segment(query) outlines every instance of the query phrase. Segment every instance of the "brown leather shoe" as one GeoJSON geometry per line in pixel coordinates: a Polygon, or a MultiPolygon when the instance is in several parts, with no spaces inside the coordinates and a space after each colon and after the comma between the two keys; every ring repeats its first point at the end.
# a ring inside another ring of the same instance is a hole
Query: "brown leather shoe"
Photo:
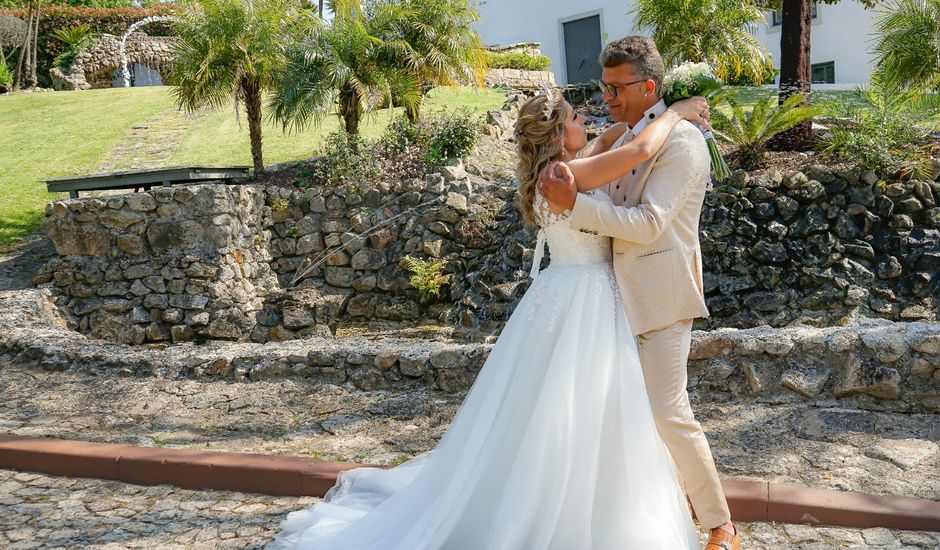
{"type": "Polygon", "coordinates": [[[711,530],[709,539],[703,550],[740,550],[740,538],[735,525],[735,532],[733,535],[724,529],[716,528],[711,530]]]}

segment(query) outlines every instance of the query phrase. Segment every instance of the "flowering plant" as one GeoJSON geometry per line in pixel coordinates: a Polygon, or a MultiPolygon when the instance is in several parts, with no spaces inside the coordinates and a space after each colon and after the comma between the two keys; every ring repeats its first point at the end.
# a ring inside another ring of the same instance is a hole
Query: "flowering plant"
{"type": "MultiPolygon", "coordinates": [[[[670,70],[665,76],[662,86],[662,96],[667,106],[680,100],[698,96],[711,97],[722,88],[723,84],[722,80],[715,76],[710,66],[706,63],[698,63],[686,62],[670,70]]],[[[714,135],[711,131],[703,131],[711,159],[712,172],[716,180],[720,181],[725,179],[730,175],[730,171],[717,146],[714,135]]]]}

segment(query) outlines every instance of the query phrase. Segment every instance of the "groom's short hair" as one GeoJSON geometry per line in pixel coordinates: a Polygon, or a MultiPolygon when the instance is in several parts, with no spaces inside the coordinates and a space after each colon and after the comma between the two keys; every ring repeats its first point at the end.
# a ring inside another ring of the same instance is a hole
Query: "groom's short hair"
{"type": "Polygon", "coordinates": [[[653,40],[645,36],[631,35],[609,43],[605,47],[600,56],[600,62],[603,67],[613,67],[627,63],[631,64],[639,77],[653,80],[656,85],[656,90],[658,94],[665,75],[664,63],[653,40]]]}

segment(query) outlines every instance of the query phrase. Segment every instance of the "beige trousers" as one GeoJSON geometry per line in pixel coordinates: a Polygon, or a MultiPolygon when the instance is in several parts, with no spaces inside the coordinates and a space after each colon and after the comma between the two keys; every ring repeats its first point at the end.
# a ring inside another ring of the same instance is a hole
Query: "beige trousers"
{"type": "Polygon", "coordinates": [[[687,391],[687,362],[691,341],[692,320],[680,321],[661,329],[640,334],[637,339],[641,363],[654,417],[659,432],[674,460],[686,492],[701,526],[708,530],[730,521],[730,514],[707,440],[700,425],[694,418],[687,391]]]}

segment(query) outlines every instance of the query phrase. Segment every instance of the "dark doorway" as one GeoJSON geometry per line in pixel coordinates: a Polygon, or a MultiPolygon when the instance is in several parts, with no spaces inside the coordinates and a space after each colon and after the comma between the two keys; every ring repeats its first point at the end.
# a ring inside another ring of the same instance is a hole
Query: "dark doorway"
{"type": "Polygon", "coordinates": [[[601,52],[602,43],[599,14],[580,19],[563,23],[567,77],[567,84],[574,84],[585,83],[601,78],[601,67],[598,59],[601,52]]]}

